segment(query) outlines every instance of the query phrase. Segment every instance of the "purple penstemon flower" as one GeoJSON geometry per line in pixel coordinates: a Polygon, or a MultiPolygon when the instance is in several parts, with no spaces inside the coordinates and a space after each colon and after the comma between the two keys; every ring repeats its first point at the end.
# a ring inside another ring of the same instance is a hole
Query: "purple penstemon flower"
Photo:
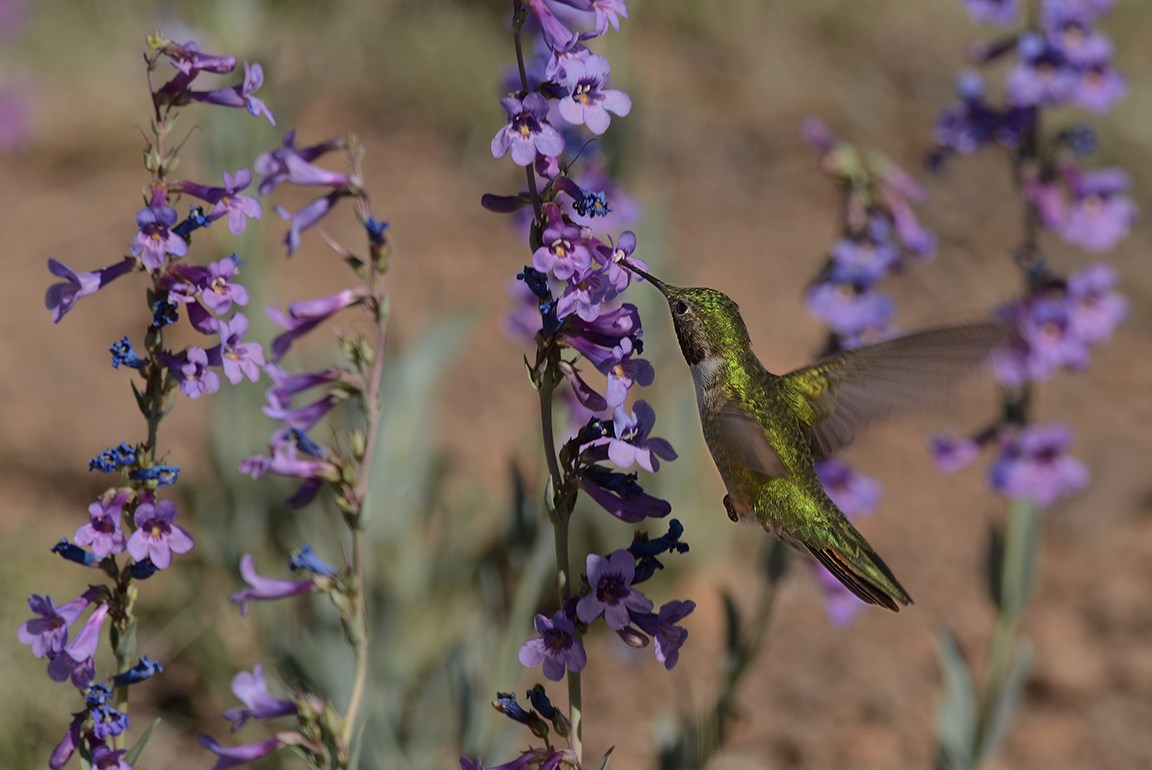
{"type": "Polygon", "coordinates": [[[587,664],[587,656],[580,636],[573,622],[561,609],[550,619],[541,613],[535,616],[534,625],[539,636],[528,641],[520,648],[519,659],[524,667],[533,668],[541,664],[544,676],[551,681],[559,681],[567,670],[578,674],[587,664]]]}
{"type": "Polygon", "coordinates": [[[253,95],[263,85],[263,70],[261,64],[244,63],[245,76],[242,84],[211,91],[189,91],[185,94],[190,100],[224,106],[246,109],[253,116],[263,115],[275,126],[275,119],[266,105],[253,95]]]}
{"type": "Polygon", "coordinates": [[[807,304],[810,311],[830,326],[836,334],[846,337],[855,337],[867,332],[884,332],[895,312],[895,304],[891,298],[852,283],[822,282],[815,285],[808,293],[807,304]]]}
{"type": "Polygon", "coordinates": [[[224,718],[230,721],[232,732],[238,731],[249,719],[263,720],[296,714],[298,710],[296,704],[292,700],[276,698],[268,692],[262,665],[256,664],[251,672],[243,671],[235,675],[232,681],[232,691],[245,706],[230,708],[223,713],[224,718]]]}
{"type": "Polygon", "coordinates": [[[210,263],[206,267],[206,274],[200,290],[200,301],[212,312],[218,315],[226,313],[230,310],[233,303],[243,306],[248,304],[249,296],[246,288],[235,280],[238,267],[238,258],[234,254],[227,258],[210,263]]]}
{"type": "Polygon", "coordinates": [[[210,187],[187,181],[180,182],[177,189],[215,205],[208,217],[210,222],[228,215],[229,229],[233,235],[240,235],[245,229],[247,218],[257,219],[261,218],[263,210],[259,200],[239,193],[252,183],[252,172],[246,168],[240,168],[234,178],[227,172],[223,173],[224,187],[210,187]]]}
{"type": "Polygon", "coordinates": [[[92,613],[77,636],[66,644],[62,651],[51,659],[48,668],[48,674],[54,681],[61,682],[70,679],[75,686],[81,689],[87,688],[95,677],[94,655],[99,643],[100,635],[110,607],[102,602],[92,613]]]}
{"type": "Polygon", "coordinates": [[[214,393],[219,389],[220,382],[217,373],[211,370],[207,351],[198,347],[189,347],[181,357],[168,356],[167,360],[179,383],[179,390],[190,398],[195,399],[203,395],[214,393]]]}
{"type": "Polygon", "coordinates": [[[593,321],[599,317],[603,303],[614,298],[617,292],[616,288],[609,279],[606,269],[590,269],[585,271],[579,279],[573,276],[557,303],[556,310],[558,318],[562,319],[574,314],[586,321],[593,321]]]}
{"type": "Polygon", "coordinates": [[[879,504],[881,490],[880,486],[875,480],[856,471],[839,459],[832,458],[817,462],[815,466],[817,474],[829,497],[835,504],[850,520],[872,512],[879,504]]]}
{"type": "Polygon", "coordinates": [[[68,640],[68,630],[76,621],[90,602],[84,595],[56,608],[50,597],[33,594],[28,597],[28,608],[37,616],[20,624],[17,630],[18,640],[23,644],[29,645],[36,658],[54,657],[62,651],[68,640]]]}
{"type": "Polygon", "coordinates": [[[239,384],[246,376],[251,382],[256,382],[265,363],[262,349],[260,343],[243,341],[248,329],[248,320],[242,313],[236,313],[230,321],[222,321],[218,324],[222,343],[216,350],[216,355],[219,359],[226,377],[233,384],[239,384]]]}
{"type": "Polygon", "coordinates": [[[1106,168],[1086,172],[1070,166],[1062,169],[1071,194],[1067,217],[1057,231],[1064,240],[1080,246],[1088,251],[1098,253],[1111,250],[1117,242],[1126,236],[1136,216],[1137,210],[1135,203],[1126,195],[1129,185],[1128,175],[1118,168],[1106,168]]]}
{"type": "Polygon", "coordinates": [[[1044,380],[1062,368],[1077,370],[1085,368],[1090,356],[1088,341],[1076,335],[1073,327],[1071,309],[1064,290],[1055,289],[1046,293],[1036,295],[1011,307],[1009,311],[1016,322],[1019,334],[1008,346],[994,350],[991,361],[998,379],[1005,385],[1018,386],[1029,380],[1044,380]]]}
{"type": "Polygon", "coordinates": [[[240,574],[250,586],[230,596],[230,601],[240,604],[242,616],[248,614],[248,601],[271,601],[310,592],[316,588],[316,583],[313,579],[296,581],[263,577],[255,572],[253,556],[245,553],[240,562],[240,574]]]}
{"type": "Polygon", "coordinates": [[[1114,290],[1116,274],[1112,266],[1098,262],[1070,275],[1067,281],[1067,293],[1069,305],[1069,327],[1075,336],[1091,345],[1095,345],[1108,340],[1127,315],[1128,304],[1124,297],[1114,290]]]}
{"type": "Polygon", "coordinates": [[[650,612],[653,606],[651,600],[630,586],[635,573],[635,559],[626,549],[614,551],[608,558],[595,554],[589,554],[586,561],[587,576],[591,591],[577,602],[576,613],[581,622],[590,623],[603,614],[607,625],[614,630],[622,630],[630,624],[629,612],[640,613],[650,612]]]}
{"type": "Polygon", "coordinates": [[[986,22],[1002,26],[1010,26],[1016,22],[1019,14],[1018,0],[964,0],[965,4],[972,19],[978,22],[986,22]]]}
{"type": "Polygon", "coordinates": [[[280,736],[274,736],[263,741],[226,747],[222,746],[208,735],[200,735],[199,739],[200,745],[218,756],[217,763],[213,766],[213,770],[224,770],[248,763],[274,752],[286,743],[280,736]]]}
{"type": "Polygon", "coordinates": [[[511,151],[512,160],[518,165],[527,166],[534,161],[537,154],[554,157],[561,154],[565,147],[564,139],[558,131],[547,122],[549,108],[547,98],[536,92],[531,92],[521,99],[511,95],[501,100],[509,119],[508,123],[499,129],[491,143],[491,150],[494,157],[499,158],[511,151]]]}
{"type": "Polygon", "coordinates": [[[616,407],[612,421],[615,437],[605,439],[608,458],[619,468],[626,469],[635,464],[650,472],[656,472],[659,468],[659,458],[669,461],[676,459],[677,454],[668,441],[661,438],[651,438],[649,434],[654,426],[656,418],[655,412],[645,400],[637,400],[634,405],[634,413],[630,415],[622,405],[616,407]]]}
{"type": "Polygon", "coordinates": [[[99,501],[91,504],[88,509],[91,520],[76,530],[74,538],[77,545],[88,546],[97,557],[102,559],[110,554],[118,554],[125,550],[126,539],[121,524],[124,506],[136,496],[132,489],[121,488],[108,491],[99,501]]]}
{"type": "Polygon", "coordinates": [[[646,387],[654,381],[654,369],[648,361],[634,356],[636,346],[631,337],[624,337],[609,350],[589,345],[582,337],[569,337],[571,346],[587,357],[597,369],[607,376],[606,401],[609,407],[614,408],[624,402],[631,387],[635,384],[646,387]]]}
{"type": "Polygon", "coordinates": [[[1041,507],[1049,507],[1061,498],[1079,491],[1087,485],[1089,474],[1083,463],[1066,454],[1073,434],[1066,425],[1031,425],[1013,432],[1002,432],[999,455],[989,471],[989,478],[994,489],[1009,497],[1027,499],[1041,507]]]}
{"type": "Polygon", "coordinates": [[[549,225],[543,232],[541,237],[542,245],[533,253],[533,267],[543,273],[550,273],[560,280],[567,280],[576,274],[587,270],[592,261],[591,252],[581,239],[582,235],[580,227],[563,223],[559,208],[551,205],[548,210],[549,225]]]}
{"type": "Polygon", "coordinates": [[[1097,113],[1107,112],[1113,105],[1127,94],[1127,81],[1105,58],[1086,63],[1072,97],[1076,104],[1097,113]]]}
{"type": "Polygon", "coordinates": [[[1055,106],[1063,104],[1070,100],[1078,85],[1079,74],[1060,49],[1052,45],[1042,36],[1033,32],[1025,32],[1020,36],[1017,50],[1019,61],[1007,77],[1006,88],[1010,103],[1018,107],[1055,106]]]}
{"type": "Polygon", "coordinates": [[[280,217],[290,223],[290,228],[284,239],[289,258],[299,249],[302,232],[312,227],[327,215],[341,198],[346,197],[351,193],[345,188],[339,188],[323,196],[318,197],[293,214],[277,204],[275,210],[280,217]]]}
{"type": "Polygon", "coordinates": [[[327,320],[337,312],[365,301],[369,296],[368,290],[362,286],[352,289],[347,289],[319,299],[294,302],[288,305],[286,314],[274,306],[268,306],[267,311],[271,321],[287,330],[272,341],[273,362],[278,362],[285,354],[294,341],[327,320]]]}
{"type": "Polygon", "coordinates": [[[123,758],[128,749],[117,749],[104,744],[97,744],[92,749],[92,770],[134,770],[132,766],[123,758]]]}
{"type": "Polygon", "coordinates": [[[150,271],[159,271],[166,267],[168,254],[178,258],[186,255],[188,247],[186,241],[170,229],[178,222],[178,215],[174,208],[167,205],[167,192],[162,188],[158,187],[153,190],[152,203],[139,211],[136,218],[138,232],[131,248],[131,254],[139,259],[142,265],[150,271]]]}
{"type": "Polygon", "coordinates": [[[564,64],[564,83],[567,93],[559,102],[558,110],[563,119],[574,126],[584,125],[596,135],[604,134],[610,123],[610,113],[623,117],[629,114],[631,107],[631,98],[622,91],[603,88],[612,70],[606,57],[591,55],[584,59],[571,59],[564,64]]]}
{"type": "Polygon", "coordinates": [[[139,562],[148,557],[158,569],[165,569],[170,566],[173,553],[181,554],[189,552],[195,543],[188,532],[173,522],[177,512],[175,503],[167,498],[153,502],[142,502],[134,511],[134,521],[137,528],[128,539],[126,549],[133,559],[139,562]]]}
{"type": "Polygon", "coordinates": [[[312,161],[344,146],[342,140],[327,140],[311,146],[297,149],[295,145],[296,131],[292,130],[285,134],[280,148],[260,155],[254,165],[255,170],[264,176],[258,188],[260,195],[267,195],[282,182],[303,186],[319,186],[348,187],[352,181],[347,174],[330,171],[314,165],[312,161]]]}
{"type": "Polygon", "coordinates": [[[696,609],[696,604],[692,601],[673,600],[662,605],[658,613],[651,613],[641,616],[634,616],[638,627],[653,638],[655,657],[668,670],[674,668],[679,658],[679,651],[688,638],[689,631],[678,624],[696,609]]]}
{"type": "Polygon", "coordinates": [[[288,501],[289,506],[298,508],[308,504],[315,496],[326,481],[337,481],[340,477],[340,470],[328,459],[328,451],[310,440],[304,432],[287,426],[276,431],[271,439],[268,456],[259,456],[247,458],[241,463],[240,471],[257,478],[267,472],[279,475],[304,479],[304,483],[288,501]]]}
{"type": "Polygon", "coordinates": [[[945,433],[937,433],[930,439],[930,448],[934,462],[941,471],[947,473],[954,473],[972,464],[978,458],[981,451],[981,443],[971,438],[959,437],[945,433]]]}
{"type": "Polygon", "coordinates": [[[568,29],[555,15],[544,0],[528,0],[528,5],[539,23],[547,46],[554,51],[566,51],[572,48],[579,38],[578,34],[568,29]]]}
{"type": "Polygon", "coordinates": [[[45,307],[52,311],[53,322],[58,323],[72,308],[77,300],[95,293],[109,283],[134,269],[135,263],[130,259],[124,259],[114,264],[96,271],[78,273],[51,257],[48,261],[49,271],[58,278],[63,278],[63,282],[52,284],[47,290],[45,296],[45,307]]]}

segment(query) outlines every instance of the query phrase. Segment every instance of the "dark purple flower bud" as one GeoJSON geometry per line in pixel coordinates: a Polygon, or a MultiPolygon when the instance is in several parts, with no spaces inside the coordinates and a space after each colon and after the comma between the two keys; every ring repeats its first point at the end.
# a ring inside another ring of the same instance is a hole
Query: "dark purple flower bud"
{"type": "Polygon", "coordinates": [[[377,248],[381,248],[385,246],[386,242],[386,232],[390,226],[389,222],[376,219],[370,216],[363,224],[367,232],[370,244],[377,248]]]}
{"type": "Polygon", "coordinates": [[[249,601],[271,601],[310,592],[315,588],[314,580],[290,581],[263,577],[255,573],[253,557],[246,553],[240,561],[240,573],[249,586],[230,596],[230,601],[240,604],[242,616],[247,614],[249,601]]]}
{"type": "Polygon", "coordinates": [[[166,268],[168,255],[178,258],[185,256],[187,249],[187,242],[172,230],[178,219],[175,209],[167,205],[167,192],[160,186],[153,190],[152,203],[139,211],[136,218],[138,232],[131,248],[131,253],[148,270],[155,272],[166,268]]]}
{"type": "Polygon", "coordinates": [[[45,294],[45,307],[52,311],[53,323],[59,323],[63,316],[71,310],[77,300],[95,293],[109,283],[132,270],[135,262],[130,259],[125,259],[110,266],[93,272],[78,273],[57,260],[50,258],[48,262],[49,271],[59,278],[63,278],[64,282],[51,285],[45,294]]]}
{"type": "Polygon", "coordinates": [[[484,193],[481,199],[481,206],[487,210],[497,213],[513,213],[521,210],[530,204],[530,200],[527,195],[523,194],[506,196],[484,193]]]}
{"type": "Polygon", "coordinates": [[[262,205],[254,198],[239,193],[252,183],[252,172],[244,167],[236,172],[235,178],[226,172],[222,175],[225,183],[223,187],[210,187],[187,181],[180,182],[176,187],[182,191],[214,205],[213,211],[208,217],[208,221],[213,221],[227,215],[229,220],[229,230],[234,235],[239,235],[245,230],[247,218],[258,219],[262,217],[262,205]]]}
{"type": "Polygon", "coordinates": [[[216,754],[218,759],[212,770],[226,770],[247,763],[271,753],[285,744],[278,735],[263,741],[227,747],[220,746],[214,739],[207,735],[200,735],[199,740],[201,746],[216,754]]]}
{"type": "Polygon", "coordinates": [[[87,718],[87,709],[73,715],[73,719],[66,734],[53,750],[50,756],[49,766],[51,770],[61,770],[75,752],[81,740],[81,732],[83,724],[87,718]]]}
{"type": "Polygon", "coordinates": [[[818,461],[815,465],[817,474],[829,497],[850,520],[872,512],[879,505],[880,495],[880,486],[875,480],[857,472],[844,462],[836,459],[818,461]]]}
{"type": "Polygon", "coordinates": [[[72,544],[64,537],[50,551],[59,555],[66,560],[86,566],[96,566],[100,562],[99,558],[77,546],[72,544]]]}
{"type": "Polygon", "coordinates": [[[134,511],[134,521],[137,528],[128,539],[127,551],[134,560],[141,561],[147,556],[158,569],[165,569],[170,566],[173,553],[181,554],[189,552],[195,543],[188,532],[173,522],[177,513],[175,502],[165,499],[154,502],[143,502],[134,511]]]}
{"type": "Polygon", "coordinates": [[[637,560],[636,572],[632,582],[633,585],[646,581],[659,569],[664,569],[663,563],[656,557],[664,553],[685,553],[689,551],[689,545],[680,541],[684,528],[678,519],[670,519],[668,532],[664,535],[650,540],[646,532],[638,531],[634,533],[633,540],[628,549],[629,553],[637,560]]]}
{"type": "Polygon", "coordinates": [[[129,720],[128,715],[117,710],[108,704],[89,710],[93,721],[92,730],[93,734],[98,740],[102,741],[121,734],[129,728],[129,720]]]}
{"type": "Polygon", "coordinates": [[[274,339],[272,344],[273,362],[278,362],[285,354],[294,341],[330,318],[335,313],[363,302],[369,295],[367,288],[360,287],[355,289],[347,289],[319,299],[295,302],[288,305],[287,312],[283,313],[274,306],[268,306],[267,311],[271,321],[287,331],[274,339]]]}
{"type": "Polygon", "coordinates": [[[620,631],[630,623],[629,612],[643,613],[652,611],[652,601],[630,586],[635,573],[635,560],[627,550],[619,549],[606,558],[594,553],[587,556],[587,574],[591,592],[581,598],[577,604],[576,613],[581,622],[590,623],[603,614],[609,627],[620,631]]]}
{"type": "Polygon", "coordinates": [[[1088,484],[1089,474],[1083,463],[1067,454],[1072,435],[1070,429],[1063,425],[1033,425],[1021,429],[1017,432],[1002,432],[999,455],[989,472],[989,480],[995,490],[1009,497],[1026,499],[1043,508],[1049,507],[1061,498],[1078,492],[1088,484]]]}
{"type": "Polygon", "coordinates": [[[182,73],[191,75],[202,71],[220,74],[225,74],[234,70],[236,66],[236,59],[231,56],[211,55],[200,52],[196,43],[191,41],[182,45],[167,40],[161,49],[161,53],[168,58],[176,69],[182,73]]]}
{"type": "Polygon", "coordinates": [[[547,738],[549,733],[549,727],[535,711],[526,710],[517,702],[515,694],[499,692],[492,703],[493,708],[514,721],[527,726],[534,735],[539,738],[547,738]]]}
{"type": "Polygon", "coordinates": [[[211,91],[188,91],[186,95],[189,100],[229,107],[244,108],[253,116],[263,115],[275,126],[275,119],[265,104],[254,95],[263,84],[263,72],[261,64],[244,63],[245,75],[243,83],[239,85],[211,91]]]}
{"type": "Polygon", "coordinates": [[[91,521],[76,530],[74,537],[76,544],[80,546],[89,546],[97,558],[102,559],[109,555],[122,553],[125,549],[125,536],[121,526],[124,506],[136,496],[131,489],[111,489],[98,501],[91,504],[88,509],[91,521]]]}
{"type": "Polygon", "coordinates": [[[230,721],[232,732],[238,731],[249,719],[263,720],[298,714],[298,708],[292,700],[276,698],[268,692],[262,666],[257,663],[251,673],[242,671],[235,675],[231,685],[233,693],[245,706],[230,708],[223,713],[224,718],[230,721]]]}
{"type": "Polygon", "coordinates": [[[159,663],[151,659],[147,656],[143,656],[134,667],[112,678],[116,685],[132,685],[146,680],[164,671],[164,667],[159,663]]]}
{"type": "Polygon", "coordinates": [[[179,313],[176,305],[164,299],[157,299],[152,305],[153,312],[151,325],[153,329],[159,329],[173,325],[179,321],[179,313]]]}
{"type": "Polygon", "coordinates": [[[126,335],[119,341],[114,343],[110,346],[109,351],[112,355],[112,365],[114,369],[122,366],[139,370],[143,368],[146,364],[145,360],[140,359],[133,347],[131,342],[126,335]]]}
{"type": "Polygon", "coordinates": [[[180,467],[172,465],[159,464],[143,468],[138,468],[130,471],[129,478],[139,481],[154,484],[154,488],[163,488],[175,484],[179,477],[180,467]]]}
{"type": "Polygon", "coordinates": [[[542,717],[550,721],[557,734],[561,737],[568,737],[570,730],[570,724],[568,720],[552,703],[548,697],[542,684],[535,684],[526,694],[533,707],[539,712],[542,717]]]}
{"type": "Polygon", "coordinates": [[[153,576],[160,569],[147,557],[143,560],[132,564],[129,570],[132,577],[137,580],[146,580],[153,576]]]}
{"type": "Polygon", "coordinates": [[[535,160],[537,154],[548,156],[559,156],[564,150],[564,140],[560,133],[547,122],[548,110],[548,100],[537,92],[530,92],[522,99],[512,96],[506,97],[500,101],[508,116],[508,123],[499,129],[491,143],[491,150],[494,157],[499,158],[511,151],[513,161],[519,166],[527,166],[535,160]]]}
{"type": "Polygon", "coordinates": [[[68,630],[88,605],[88,600],[82,596],[63,605],[58,608],[54,606],[50,597],[31,594],[28,600],[29,609],[37,616],[20,624],[17,630],[18,640],[23,644],[29,645],[36,658],[54,657],[62,651],[68,639],[68,630]]]}
{"type": "Polygon", "coordinates": [[[558,111],[565,121],[574,126],[585,125],[593,134],[600,135],[606,131],[610,123],[610,113],[623,117],[628,115],[632,106],[630,97],[621,91],[604,88],[611,71],[607,58],[593,54],[585,59],[571,59],[564,64],[564,85],[567,93],[559,102],[558,111]]]}
{"type": "Polygon", "coordinates": [[[84,698],[86,703],[92,707],[98,707],[112,702],[113,694],[109,687],[103,683],[93,683],[84,693],[84,698]]]}
{"type": "Polygon", "coordinates": [[[117,446],[108,449],[92,459],[89,464],[89,470],[98,470],[108,473],[113,472],[123,467],[134,464],[136,460],[135,448],[123,442],[117,446]]]}
{"type": "Polygon", "coordinates": [[[587,656],[579,634],[573,622],[561,609],[550,619],[541,613],[535,616],[534,625],[539,636],[530,640],[523,645],[519,653],[519,660],[525,667],[532,668],[542,664],[542,670],[545,677],[552,681],[559,681],[568,670],[578,674],[587,664],[587,656]]]}
{"type": "Polygon", "coordinates": [[[330,577],[336,574],[336,569],[316,556],[309,544],[304,544],[291,554],[289,565],[291,571],[296,572],[304,570],[325,577],[330,577]]]}
{"type": "Polygon", "coordinates": [[[176,235],[187,241],[192,233],[199,229],[209,226],[213,220],[206,215],[202,207],[198,206],[192,206],[187,217],[182,221],[175,225],[172,230],[176,235]]]}

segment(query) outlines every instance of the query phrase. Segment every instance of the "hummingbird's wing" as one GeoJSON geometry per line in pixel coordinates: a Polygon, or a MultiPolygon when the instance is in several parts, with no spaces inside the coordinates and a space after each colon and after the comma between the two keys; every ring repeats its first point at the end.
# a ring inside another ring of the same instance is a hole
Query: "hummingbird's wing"
{"type": "Polygon", "coordinates": [[[798,404],[800,419],[809,427],[812,450],[816,459],[826,458],[853,441],[871,421],[937,401],[948,389],[985,359],[993,348],[1008,341],[1009,327],[997,322],[983,323],[933,329],[844,352],[784,375],[782,384],[788,392],[799,394],[802,398],[798,404]]]}
{"type": "Polygon", "coordinates": [[[788,477],[789,473],[780,456],[769,442],[764,429],[756,418],[735,400],[728,400],[720,404],[711,420],[712,428],[717,444],[728,452],[734,464],[763,477],[772,478],[788,477]]]}

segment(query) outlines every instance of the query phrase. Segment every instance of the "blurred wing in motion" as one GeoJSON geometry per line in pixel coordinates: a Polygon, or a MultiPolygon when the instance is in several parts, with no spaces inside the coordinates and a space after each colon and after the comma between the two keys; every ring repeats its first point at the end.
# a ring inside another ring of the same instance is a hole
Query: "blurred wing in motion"
{"type": "Polygon", "coordinates": [[[784,375],[784,388],[802,396],[801,418],[809,427],[812,450],[816,459],[824,459],[849,444],[873,421],[939,401],[944,394],[988,357],[992,349],[1008,341],[1010,328],[998,321],[926,330],[876,344],[847,351],[784,375]]]}

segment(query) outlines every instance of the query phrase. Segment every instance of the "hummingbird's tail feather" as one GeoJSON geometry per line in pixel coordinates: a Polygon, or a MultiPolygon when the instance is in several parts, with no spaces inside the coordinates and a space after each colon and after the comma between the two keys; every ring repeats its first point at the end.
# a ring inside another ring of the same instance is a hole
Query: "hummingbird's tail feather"
{"type": "Polygon", "coordinates": [[[846,550],[829,545],[821,549],[810,545],[806,546],[813,556],[835,577],[856,596],[866,603],[877,605],[898,612],[901,605],[908,605],[913,601],[880,557],[864,542],[863,537],[857,534],[859,541],[856,557],[850,557],[846,550]]]}

